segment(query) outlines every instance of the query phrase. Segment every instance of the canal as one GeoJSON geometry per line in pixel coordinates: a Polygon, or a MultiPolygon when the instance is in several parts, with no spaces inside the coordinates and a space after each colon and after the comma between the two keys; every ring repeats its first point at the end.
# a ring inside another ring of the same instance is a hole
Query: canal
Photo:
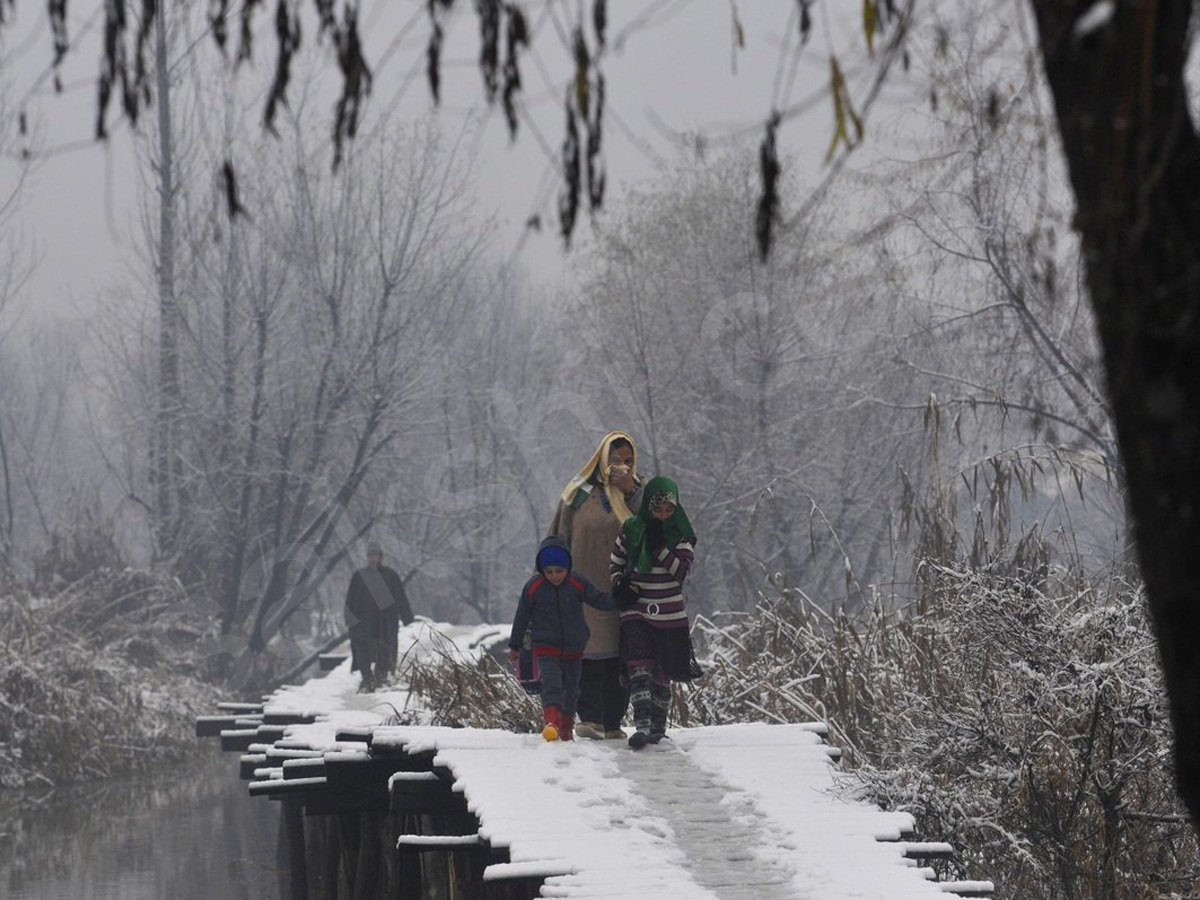
{"type": "Polygon", "coordinates": [[[247,797],[246,783],[238,780],[236,759],[220,752],[213,741],[203,741],[202,748],[186,765],[173,765],[136,778],[116,779],[46,791],[28,791],[22,799],[0,793],[0,896],[14,900],[208,900],[212,898],[266,898],[280,895],[275,864],[279,823],[279,805],[247,797]]]}

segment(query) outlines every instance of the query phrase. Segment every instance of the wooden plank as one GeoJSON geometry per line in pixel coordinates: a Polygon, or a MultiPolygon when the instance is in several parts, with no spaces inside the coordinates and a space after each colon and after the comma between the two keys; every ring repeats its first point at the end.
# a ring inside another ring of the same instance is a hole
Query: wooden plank
{"type": "Polygon", "coordinates": [[[955,882],[945,882],[937,883],[937,887],[943,892],[961,897],[975,898],[980,897],[990,897],[994,892],[994,884],[989,881],[959,881],[955,882]]]}
{"type": "Polygon", "coordinates": [[[391,739],[386,739],[381,743],[376,743],[374,730],[367,743],[372,756],[379,758],[407,758],[410,762],[409,768],[413,770],[428,769],[432,768],[432,761],[436,751],[426,751],[419,753],[408,753],[404,745],[395,742],[391,739]]]}
{"type": "Polygon", "coordinates": [[[394,812],[421,814],[467,812],[467,804],[465,794],[448,791],[441,793],[421,793],[393,792],[390,796],[390,809],[394,812]]]}
{"type": "Polygon", "coordinates": [[[323,671],[330,671],[336,668],[349,658],[348,654],[332,653],[326,653],[318,655],[319,668],[323,671]]]}
{"type": "Polygon", "coordinates": [[[244,715],[261,714],[263,711],[263,704],[250,702],[221,701],[216,704],[218,710],[226,713],[244,715]]]}
{"type": "Polygon", "coordinates": [[[954,848],[950,844],[942,842],[904,842],[902,854],[906,858],[919,860],[924,859],[935,859],[948,860],[954,858],[955,854],[954,848]]]}
{"type": "Polygon", "coordinates": [[[221,750],[225,752],[239,752],[244,753],[248,751],[252,744],[260,742],[257,729],[233,729],[220,731],[221,750]]]}
{"type": "Polygon", "coordinates": [[[401,852],[416,853],[438,851],[454,851],[475,850],[488,847],[487,842],[477,833],[464,835],[420,835],[406,834],[400,835],[397,841],[397,850],[401,852]]]}
{"type": "Polygon", "coordinates": [[[245,754],[240,759],[240,763],[239,776],[241,780],[251,780],[254,776],[255,770],[264,766],[266,762],[266,758],[265,754],[245,754]]]}
{"type": "Polygon", "coordinates": [[[256,720],[250,721],[243,715],[227,715],[225,716],[198,716],[195,720],[195,733],[197,737],[218,737],[222,731],[243,728],[257,727],[262,723],[256,720]]]}
{"type": "Polygon", "coordinates": [[[286,710],[284,711],[264,711],[262,718],[263,725],[271,725],[313,724],[316,720],[316,716],[312,714],[286,710]]]}
{"type": "Polygon", "coordinates": [[[251,782],[248,786],[248,791],[251,796],[260,796],[277,797],[319,793],[325,791],[327,786],[327,779],[323,777],[289,780],[285,779],[274,779],[257,782],[251,782]]]}
{"type": "Polygon", "coordinates": [[[390,777],[396,772],[411,769],[411,762],[403,757],[387,757],[379,758],[366,754],[350,752],[325,754],[326,773],[331,791],[349,801],[354,801],[362,811],[385,812],[391,808],[388,787],[390,777]]]}
{"type": "Polygon", "coordinates": [[[911,827],[903,827],[898,829],[898,837],[891,834],[883,835],[876,833],[875,840],[881,842],[890,843],[900,841],[907,841],[912,838],[915,834],[911,827]]]}
{"type": "Polygon", "coordinates": [[[366,728],[349,727],[338,729],[335,734],[335,740],[339,742],[353,743],[358,742],[369,744],[373,732],[373,728],[366,728]]]}
{"type": "Polygon", "coordinates": [[[286,726],[282,725],[268,725],[264,724],[257,727],[257,740],[261,742],[272,743],[277,740],[281,739],[285,736],[286,726]]]}
{"type": "Polygon", "coordinates": [[[313,777],[322,777],[325,773],[325,764],[323,759],[293,759],[283,761],[283,776],[285,780],[313,777]]]}
{"type": "Polygon", "coordinates": [[[265,756],[276,764],[282,760],[311,759],[323,759],[324,754],[320,751],[282,748],[277,744],[266,751],[265,756]]]}
{"type": "Polygon", "coordinates": [[[489,865],[482,871],[480,897],[484,900],[524,900],[539,897],[546,878],[555,876],[572,874],[571,870],[564,871],[561,863],[548,862],[543,864],[528,862],[521,863],[502,862],[489,865]]]}
{"type": "Polygon", "coordinates": [[[404,793],[425,795],[446,793],[451,790],[452,782],[444,780],[435,772],[413,772],[401,771],[391,775],[388,782],[388,789],[391,794],[404,793]]]}

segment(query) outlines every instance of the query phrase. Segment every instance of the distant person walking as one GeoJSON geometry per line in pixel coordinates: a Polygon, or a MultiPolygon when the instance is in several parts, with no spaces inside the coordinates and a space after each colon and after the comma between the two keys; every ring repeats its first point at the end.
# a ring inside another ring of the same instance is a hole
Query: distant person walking
{"type": "MultiPolygon", "coordinates": [[[[614,431],[606,435],[585,465],[564,489],[547,535],[563,538],[568,544],[575,569],[596,585],[608,586],[611,550],[623,523],[641,503],[641,481],[638,475],[636,444],[626,432],[614,431]]],[[[623,683],[619,658],[620,622],[618,613],[585,606],[583,611],[590,631],[590,637],[584,651],[578,706],[579,723],[575,735],[595,739],[625,739],[621,726],[628,704],[628,692],[623,683]]]]}
{"type": "Polygon", "coordinates": [[[396,668],[398,651],[398,631],[401,623],[408,625],[414,618],[401,578],[396,571],[382,564],[383,556],[381,544],[372,540],[367,546],[367,566],[357,570],[351,577],[345,600],[345,619],[351,638],[352,671],[361,671],[360,692],[372,692],[396,668]]]}

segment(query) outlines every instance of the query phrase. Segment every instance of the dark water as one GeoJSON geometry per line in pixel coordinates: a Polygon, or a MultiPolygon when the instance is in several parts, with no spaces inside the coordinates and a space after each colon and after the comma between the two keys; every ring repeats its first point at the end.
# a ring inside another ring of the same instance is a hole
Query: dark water
{"type": "Polygon", "coordinates": [[[278,897],[276,853],[279,824],[279,804],[246,795],[246,784],[237,779],[237,754],[222,754],[207,740],[204,754],[182,764],[145,776],[56,790],[37,808],[16,813],[0,806],[0,897],[18,900],[198,900],[278,897]]]}

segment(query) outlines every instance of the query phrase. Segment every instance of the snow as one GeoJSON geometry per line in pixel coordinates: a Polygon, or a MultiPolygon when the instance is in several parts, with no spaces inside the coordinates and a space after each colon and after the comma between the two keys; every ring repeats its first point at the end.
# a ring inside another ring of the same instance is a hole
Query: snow
{"type": "Polygon", "coordinates": [[[1101,0],[1095,3],[1082,15],[1076,21],[1073,31],[1075,39],[1082,39],[1108,24],[1115,13],[1115,3],[1111,0],[1101,0]]]}
{"type": "Polygon", "coordinates": [[[467,847],[479,845],[480,841],[478,835],[402,835],[398,838],[397,847],[422,847],[426,846],[443,847],[455,845],[467,847]]]}
{"type": "MultiPolygon", "coordinates": [[[[741,724],[675,730],[670,740],[637,753],[614,741],[545,742],[541,737],[492,730],[387,724],[409,701],[404,688],[357,695],[358,678],[346,662],[322,678],[278,692],[265,701],[265,710],[300,709],[317,713],[318,722],[286,726],[289,746],[322,750],[327,761],[362,758],[366,744],[336,741],[335,734],[345,728],[371,729],[374,749],[432,753],[433,765],[447,768],[479,824],[478,835],[428,836],[429,845],[483,840],[508,849],[510,862],[487,867],[484,879],[544,878],[541,896],[560,898],[655,898],[659,900],[783,900],[787,898],[914,900],[945,897],[950,885],[929,880],[933,871],[904,856],[906,850],[950,851],[949,844],[905,841],[913,832],[913,817],[852,799],[856,783],[829,759],[824,724],[741,724]]],[[[455,628],[420,622],[401,630],[401,656],[454,653],[473,659],[509,633],[494,626],[455,628]]],[[[390,788],[438,780],[432,772],[391,775],[390,788]]],[[[988,889],[988,882],[958,882],[958,889],[988,889]]],[[[420,846],[417,836],[406,836],[401,846],[420,846]]],[[[269,777],[281,777],[282,770],[268,769],[269,777]]]]}
{"type": "Polygon", "coordinates": [[[441,782],[439,776],[432,772],[397,772],[390,776],[388,786],[390,791],[396,784],[407,784],[418,783],[427,784],[441,782]]]}

